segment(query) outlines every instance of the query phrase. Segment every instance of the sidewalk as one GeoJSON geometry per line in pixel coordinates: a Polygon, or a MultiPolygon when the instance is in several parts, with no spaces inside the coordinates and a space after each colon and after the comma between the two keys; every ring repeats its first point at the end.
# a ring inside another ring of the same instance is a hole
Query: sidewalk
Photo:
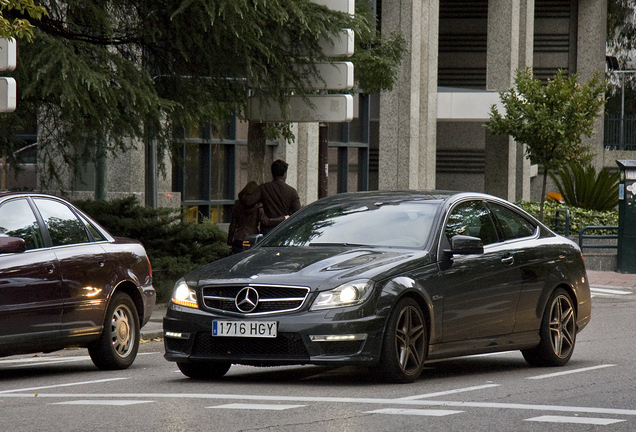
{"type": "MultiPolygon", "coordinates": [[[[636,274],[628,274],[613,272],[587,270],[590,286],[594,287],[617,288],[636,288],[636,274]]],[[[163,303],[156,305],[150,320],[141,330],[141,338],[145,340],[163,338],[163,325],[162,321],[167,309],[167,304],[163,303]]]]}

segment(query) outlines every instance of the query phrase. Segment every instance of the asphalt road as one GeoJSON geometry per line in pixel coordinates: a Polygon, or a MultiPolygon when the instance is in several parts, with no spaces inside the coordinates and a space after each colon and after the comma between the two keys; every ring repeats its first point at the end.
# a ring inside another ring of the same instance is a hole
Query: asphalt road
{"type": "Polygon", "coordinates": [[[342,368],[332,369],[311,366],[295,367],[257,368],[234,366],[223,380],[215,382],[198,382],[185,378],[173,364],[164,360],[162,341],[145,342],[135,363],[129,370],[105,372],[95,369],[84,349],[65,350],[57,353],[0,358],[0,429],[4,431],[101,431],[124,430],[147,431],[410,431],[636,431],[636,314],[636,292],[631,287],[594,292],[592,322],[579,336],[573,359],[563,368],[534,368],[527,365],[519,352],[470,357],[430,363],[418,383],[403,385],[380,384],[367,369],[342,368]]]}

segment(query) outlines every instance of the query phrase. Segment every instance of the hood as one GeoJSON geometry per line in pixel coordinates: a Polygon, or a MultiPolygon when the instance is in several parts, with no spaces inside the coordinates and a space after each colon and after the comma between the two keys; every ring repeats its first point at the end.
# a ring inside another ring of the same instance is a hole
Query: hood
{"type": "Polygon", "coordinates": [[[185,276],[189,283],[205,284],[210,283],[255,283],[306,286],[317,290],[330,289],[349,280],[365,278],[370,279],[389,276],[398,269],[402,270],[415,262],[419,265],[427,264],[430,260],[428,252],[419,250],[363,248],[362,247],[284,247],[276,248],[264,247],[216,261],[185,276]]]}

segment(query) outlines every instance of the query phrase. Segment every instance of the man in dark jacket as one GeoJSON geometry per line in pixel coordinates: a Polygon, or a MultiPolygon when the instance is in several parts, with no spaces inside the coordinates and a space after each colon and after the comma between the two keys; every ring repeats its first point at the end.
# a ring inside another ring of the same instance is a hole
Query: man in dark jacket
{"type": "MultiPolygon", "coordinates": [[[[282,160],[278,159],[272,163],[271,169],[273,180],[260,186],[261,200],[266,215],[270,218],[287,217],[300,209],[300,203],[299,196],[295,188],[286,184],[288,164],[282,160]]],[[[261,232],[264,234],[273,229],[273,226],[261,226],[261,232]]]]}

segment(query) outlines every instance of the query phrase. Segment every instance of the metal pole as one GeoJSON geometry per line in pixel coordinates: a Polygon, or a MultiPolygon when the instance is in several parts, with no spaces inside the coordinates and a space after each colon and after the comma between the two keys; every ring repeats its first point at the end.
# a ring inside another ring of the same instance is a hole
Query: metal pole
{"type": "Polygon", "coordinates": [[[625,107],[624,109],[625,101],[625,73],[621,74],[621,86],[622,90],[621,103],[621,107],[620,128],[620,132],[619,149],[623,150],[625,146],[624,137],[624,113],[625,107]]]}
{"type": "Polygon", "coordinates": [[[328,123],[322,122],[319,125],[319,138],[318,161],[318,198],[322,198],[327,197],[328,193],[328,136],[329,134],[328,123]]]}

